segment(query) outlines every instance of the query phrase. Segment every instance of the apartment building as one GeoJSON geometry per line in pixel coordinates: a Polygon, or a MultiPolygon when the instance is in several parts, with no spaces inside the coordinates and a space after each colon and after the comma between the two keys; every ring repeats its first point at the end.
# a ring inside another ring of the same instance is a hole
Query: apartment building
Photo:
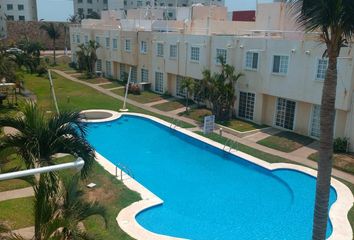
{"type": "MultiPolygon", "coordinates": [[[[292,131],[315,138],[319,137],[319,123],[322,89],[328,61],[322,57],[326,47],[318,41],[317,33],[306,34],[298,29],[295,22],[288,16],[285,3],[259,4],[255,21],[225,21],[227,13],[223,7],[193,7],[190,19],[171,21],[134,20],[130,19],[112,20],[108,25],[109,13],[103,14],[103,20],[87,20],[70,28],[73,50],[80,44],[92,39],[100,43],[96,68],[107,76],[119,79],[132,68],[132,81],[141,84],[150,85],[151,90],[160,93],[167,92],[177,97],[183,97],[184,93],[179,87],[183,77],[191,77],[200,81],[203,69],[209,69],[213,72],[220,71],[220,65],[216,56],[222,55],[228,63],[244,74],[237,84],[237,101],[235,105],[236,115],[240,118],[260,124],[264,124],[285,130],[292,131]]],[[[354,81],[353,52],[348,48],[343,48],[338,59],[338,80],[336,106],[335,137],[348,137],[351,143],[350,149],[354,149],[354,128],[353,124],[354,106],[354,81]]],[[[77,58],[73,53],[73,62],[77,58]]]]}
{"type": "Polygon", "coordinates": [[[0,38],[5,37],[6,35],[7,30],[6,21],[38,21],[37,6],[36,0],[1,0],[0,3],[0,38]]]}
{"type": "Polygon", "coordinates": [[[192,4],[215,5],[220,6],[224,6],[226,0],[163,0],[74,0],[74,13],[80,15],[87,16],[93,11],[99,13],[106,10],[115,10],[117,11],[122,10],[126,11],[130,9],[149,8],[158,8],[163,9],[163,16],[167,19],[176,19],[176,7],[186,7],[194,5],[192,4]]]}

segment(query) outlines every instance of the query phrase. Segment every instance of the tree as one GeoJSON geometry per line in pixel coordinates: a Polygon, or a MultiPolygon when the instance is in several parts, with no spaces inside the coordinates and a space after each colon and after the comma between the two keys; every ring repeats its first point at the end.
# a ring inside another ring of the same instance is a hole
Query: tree
{"type": "Polygon", "coordinates": [[[77,24],[81,23],[81,19],[82,20],[80,16],[77,14],[73,15],[72,15],[66,20],[70,23],[73,24],[77,24]]]}
{"type": "Polygon", "coordinates": [[[82,171],[83,176],[86,176],[94,161],[94,150],[86,140],[86,126],[80,122],[81,118],[80,113],[72,112],[63,112],[58,115],[54,114],[49,116],[45,116],[44,112],[42,112],[36,104],[32,102],[27,102],[22,110],[23,116],[11,117],[8,116],[0,117],[0,128],[5,127],[11,127],[15,129],[16,133],[9,135],[2,136],[0,139],[0,151],[11,150],[19,155],[29,169],[40,166],[46,166],[55,164],[54,159],[54,155],[58,153],[65,153],[73,156],[77,158],[80,157],[86,162],[82,171]]]}
{"type": "Polygon", "coordinates": [[[242,75],[241,73],[235,73],[235,69],[233,66],[226,64],[225,60],[220,55],[219,60],[221,64],[221,72],[213,73],[213,74],[208,70],[203,70],[203,82],[206,84],[205,89],[201,90],[206,92],[205,93],[206,100],[210,102],[212,106],[212,111],[216,119],[220,121],[225,121],[229,120],[232,116],[235,103],[236,99],[235,92],[236,83],[242,75]]]}
{"type": "Polygon", "coordinates": [[[192,93],[194,89],[195,83],[194,79],[190,78],[183,78],[182,82],[181,83],[181,90],[184,91],[185,91],[186,107],[186,112],[188,112],[188,104],[189,98],[192,93]]]}
{"type": "Polygon", "coordinates": [[[86,18],[89,19],[101,19],[101,16],[99,15],[100,14],[94,11],[93,11],[87,15],[86,18]]]}
{"type": "Polygon", "coordinates": [[[16,72],[17,68],[17,65],[15,60],[13,56],[11,56],[4,51],[0,51],[0,81],[4,78],[5,78],[7,82],[16,82],[17,78],[16,72]]]}
{"type": "Polygon", "coordinates": [[[97,50],[100,46],[96,41],[92,40],[91,40],[86,44],[82,44],[78,45],[79,49],[77,52],[77,54],[79,69],[82,70],[86,71],[88,77],[91,77],[95,72],[95,67],[97,59],[97,50]]]}
{"type": "Polygon", "coordinates": [[[308,31],[321,31],[321,40],[326,46],[326,50],[325,54],[328,58],[328,66],[325,79],[323,84],[320,119],[320,143],[318,169],[316,187],[316,195],[312,238],[318,240],[322,240],[326,238],[326,234],[328,215],[328,208],[332,167],[333,147],[334,122],[335,118],[335,108],[337,77],[337,59],[341,49],[347,41],[351,41],[354,29],[354,0],[328,0],[324,1],[312,0],[289,0],[292,10],[296,17],[297,22],[308,31]]]}
{"type": "Polygon", "coordinates": [[[40,29],[45,30],[50,39],[52,39],[53,43],[53,53],[54,65],[56,65],[56,40],[58,40],[61,34],[60,29],[60,24],[55,23],[51,22],[49,23],[45,23],[40,26],[40,29]]]}

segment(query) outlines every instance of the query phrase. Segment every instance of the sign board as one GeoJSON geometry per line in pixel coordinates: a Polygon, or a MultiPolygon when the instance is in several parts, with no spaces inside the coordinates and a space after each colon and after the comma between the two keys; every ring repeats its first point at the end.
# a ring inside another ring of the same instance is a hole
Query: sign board
{"type": "Polygon", "coordinates": [[[203,130],[204,134],[206,134],[210,133],[214,131],[215,119],[215,115],[211,115],[209,116],[205,116],[204,119],[204,126],[203,130]]]}

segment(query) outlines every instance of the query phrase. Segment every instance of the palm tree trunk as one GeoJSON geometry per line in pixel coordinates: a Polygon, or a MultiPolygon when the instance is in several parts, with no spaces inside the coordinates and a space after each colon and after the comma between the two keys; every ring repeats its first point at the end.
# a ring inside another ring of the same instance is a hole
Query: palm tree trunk
{"type": "Polygon", "coordinates": [[[189,95],[187,90],[186,97],[186,112],[188,112],[188,100],[189,96],[187,95],[189,95]]]}
{"type": "Polygon", "coordinates": [[[320,122],[320,144],[319,155],[318,170],[316,186],[316,194],[312,240],[324,240],[326,237],[326,233],[328,217],[328,206],[329,202],[330,186],[332,167],[333,143],[335,112],[335,104],[337,80],[337,50],[328,48],[329,58],[329,62],[325,80],[324,82],[321,105],[320,122]]]}

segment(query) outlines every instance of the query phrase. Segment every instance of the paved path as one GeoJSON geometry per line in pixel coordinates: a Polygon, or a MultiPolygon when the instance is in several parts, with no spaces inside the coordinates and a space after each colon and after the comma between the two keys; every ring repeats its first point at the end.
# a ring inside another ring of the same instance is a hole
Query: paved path
{"type": "Polygon", "coordinates": [[[0,197],[0,201],[4,201],[14,199],[27,197],[34,196],[34,192],[32,187],[29,187],[25,188],[13,190],[1,192],[0,197]]]}
{"type": "Polygon", "coordinates": [[[143,104],[146,106],[152,106],[165,103],[170,101],[170,99],[163,99],[161,100],[147,103],[143,104]]]}
{"type": "MultiPolygon", "coordinates": [[[[297,163],[299,163],[312,168],[317,169],[317,163],[308,159],[304,156],[307,150],[303,149],[294,154],[299,154],[297,155],[286,153],[257,144],[254,139],[240,138],[225,132],[224,131],[223,136],[228,138],[233,139],[243,144],[261,151],[287,159],[297,163]]],[[[139,103],[133,100],[127,99],[127,103],[158,114],[183,121],[191,124],[197,127],[199,123],[191,119],[166,112],[161,111],[146,104],[139,103]]],[[[118,95],[108,90],[87,82],[78,79],[62,71],[58,70],[52,70],[62,76],[70,80],[90,87],[95,89],[100,92],[117,99],[124,101],[124,97],[118,95]]],[[[354,184],[354,175],[349,174],[345,172],[335,169],[332,170],[332,176],[342,179],[354,184]]],[[[219,131],[214,131],[217,133],[219,131]]]]}

